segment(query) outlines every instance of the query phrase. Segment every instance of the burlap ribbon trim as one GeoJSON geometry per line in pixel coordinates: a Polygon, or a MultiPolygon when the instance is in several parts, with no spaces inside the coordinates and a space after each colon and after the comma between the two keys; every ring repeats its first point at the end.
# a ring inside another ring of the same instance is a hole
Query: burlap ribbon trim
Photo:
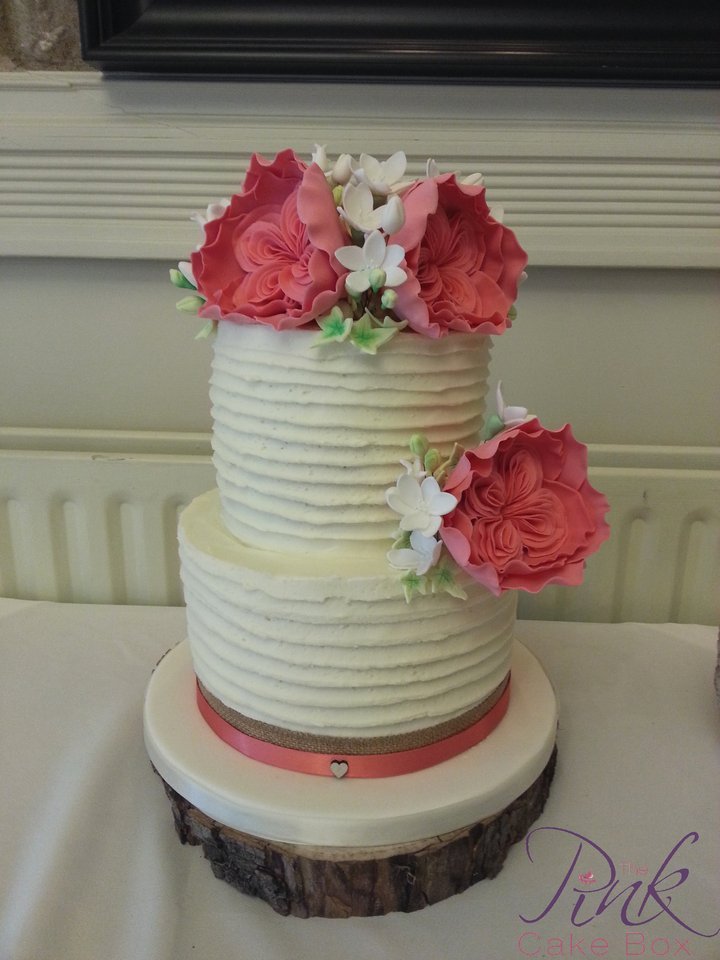
{"type": "Polygon", "coordinates": [[[256,739],[289,749],[307,752],[348,756],[369,754],[376,755],[393,753],[427,746],[459,733],[475,724],[491,711],[501,697],[509,681],[509,673],[494,690],[479,703],[459,716],[432,726],[402,734],[374,737],[333,737],[292,730],[269,724],[246,716],[230,708],[208,691],[198,679],[198,689],[214,713],[236,730],[256,739]]]}
{"type": "Polygon", "coordinates": [[[509,681],[494,706],[472,725],[443,739],[417,747],[386,753],[345,754],[332,752],[315,752],[289,748],[258,739],[233,727],[211,708],[197,684],[196,689],[197,705],[201,715],[212,731],[227,744],[251,759],[290,771],[336,778],[368,778],[391,777],[420,771],[448,760],[470,749],[486,738],[498,725],[507,711],[510,690],[509,681]]]}

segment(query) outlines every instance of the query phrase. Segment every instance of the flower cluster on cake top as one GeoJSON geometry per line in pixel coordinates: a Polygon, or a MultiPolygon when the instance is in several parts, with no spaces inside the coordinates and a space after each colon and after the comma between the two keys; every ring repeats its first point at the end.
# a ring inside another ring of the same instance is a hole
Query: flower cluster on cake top
{"type": "Polygon", "coordinates": [[[443,552],[445,547],[455,565],[496,595],[515,588],[535,593],[548,584],[580,585],[586,560],[607,538],[610,530],[604,519],[609,503],[587,480],[587,448],[575,439],[568,424],[559,431],[548,430],[523,407],[505,406],[499,384],[497,392],[498,413],[488,420],[485,441],[469,451],[456,448],[444,462],[437,450],[429,449],[425,437],[416,434],[409,442],[414,459],[401,462],[406,470],[386,493],[387,505],[401,516],[398,537],[387,556],[390,565],[405,572],[401,581],[408,602],[415,593],[446,592],[464,599],[465,593],[455,580],[455,569],[443,552]]]}
{"type": "Polygon", "coordinates": [[[203,243],[170,274],[174,284],[189,291],[178,305],[181,310],[196,313],[208,321],[203,333],[211,332],[219,321],[268,325],[280,329],[319,327],[318,344],[346,340],[370,354],[402,329],[436,339],[452,332],[500,334],[512,323],[517,292],[527,259],[514,234],[490,212],[480,174],[461,179],[454,173],[441,174],[431,159],[422,178],[406,179],[406,156],[401,150],[383,162],[363,152],[357,160],[345,153],[332,163],[319,145],[309,165],[288,148],[269,160],[253,154],[240,193],[209,207],[205,216],[195,215],[203,231],[203,243]]]}

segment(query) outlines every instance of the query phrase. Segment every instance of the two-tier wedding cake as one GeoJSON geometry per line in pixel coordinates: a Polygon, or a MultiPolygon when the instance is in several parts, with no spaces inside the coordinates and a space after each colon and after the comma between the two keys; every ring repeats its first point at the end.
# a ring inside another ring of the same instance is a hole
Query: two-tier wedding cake
{"type": "MultiPolygon", "coordinates": [[[[330,159],[318,147],[309,164],[287,149],[270,161],[253,155],[241,192],[199,216],[204,237],[198,249],[170,275],[184,293],[179,308],[201,315],[214,342],[211,388],[216,489],[195,499],[182,514],[179,530],[181,570],[187,608],[188,641],[175,656],[183,704],[158,688],[174,667],[161,663],[147,696],[146,737],[151,758],[167,783],[204,816],[254,839],[323,847],[323,832],[309,825],[302,803],[312,803],[329,828],[328,849],[354,851],[355,860],[383,860],[382,849],[470,826],[519,798],[547,767],[554,740],[554,701],[541,669],[513,644],[517,590],[536,592],[548,583],[579,584],[586,558],[607,536],[605,499],[587,483],[586,452],[568,429],[549,430],[523,408],[506,406],[498,389],[496,414],[485,416],[490,341],[509,327],[527,258],[514,235],[488,208],[481,177],[441,173],[430,160],[424,177],[406,180],[406,155],[330,159]],[[381,805],[374,813],[364,807],[426,790],[430,809],[399,810],[396,830],[381,805]],[[263,777],[268,789],[295,792],[300,807],[266,817],[260,811],[263,777]],[[160,714],[190,727],[174,747],[163,734],[160,714]],[[339,814],[355,805],[365,812],[354,824],[339,814]],[[180,755],[195,737],[202,761],[180,755]],[[212,771],[203,744],[215,752],[212,771]]],[[[361,904],[347,912],[383,912],[361,904]]]]}

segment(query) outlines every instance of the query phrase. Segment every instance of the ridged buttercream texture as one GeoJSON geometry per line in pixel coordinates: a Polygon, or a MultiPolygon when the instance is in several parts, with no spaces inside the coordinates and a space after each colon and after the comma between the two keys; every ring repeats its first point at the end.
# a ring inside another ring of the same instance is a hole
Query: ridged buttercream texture
{"type": "Polygon", "coordinates": [[[384,566],[384,557],[336,560],[321,557],[315,562],[285,556],[274,563],[267,553],[246,547],[222,527],[217,491],[197,498],[183,514],[180,527],[182,574],[187,603],[189,637],[196,674],[209,691],[232,709],[266,723],[306,732],[338,736],[385,736],[417,730],[458,716],[489,695],[508,673],[516,602],[514,592],[497,599],[476,582],[461,578],[469,597],[466,602],[446,595],[419,596],[408,606],[400,589],[399,577],[384,566]]]}
{"type": "Polygon", "coordinates": [[[346,343],[312,347],[317,332],[303,330],[279,331],[262,326],[221,323],[216,337],[211,384],[214,458],[225,526],[247,545],[285,553],[323,552],[374,553],[381,543],[386,550],[398,520],[385,503],[385,490],[394,484],[401,469],[398,461],[409,456],[408,443],[412,433],[423,432],[433,445],[448,453],[454,442],[468,446],[476,442],[483,418],[489,355],[489,337],[459,334],[436,340],[409,333],[399,334],[375,356],[365,354],[346,343]]]}
{"type": "Polygon", "coordinates": [[[482,426],[489,350],[488,337],[457,334],[435,341],[413,334],[399,334],[375,356],[365,355],[346,342],[313,348],[317,332],[220,323],[216,340],[211,385],[214,425],[213,444],[219,489],[194,500],[180,522],[181,569],[186,599],[189,637],[195,671],[207,690],[233,711],[277,727],[335,737],[383,737],[413,733],[458,718],[491,694],[508,674],[515,613],[515,594],[496,597],[461,573],[458,579],[469,595],[465,602],[445,594],[418,596],[406,604],[399,577],[385,559],[399,520],[384,498],[403,470],[399,461],[410,457],[408,443],[413,433],[424,433],[441,452],[450,452],[454,443],[474,445],[482,426]]]}

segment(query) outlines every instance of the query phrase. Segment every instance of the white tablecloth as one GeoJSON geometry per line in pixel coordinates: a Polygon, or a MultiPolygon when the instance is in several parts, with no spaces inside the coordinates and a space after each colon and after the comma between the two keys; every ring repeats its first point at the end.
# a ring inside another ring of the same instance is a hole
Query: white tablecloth
{"type": "Polygon", "coordinates": [[[159,657],[185,634],[183,609],[70,605],[0,600],[0,960],[236,960],[415,960],[521,960],[525,957],[691,956],[700,960],[720,958],[720,818],[720,719],[712,684],[716,632],[706,627],[670,625],[610,625],[530,622],[518,624],[518,637],[542,659],[560,700],[559,765],[548,804],[528,843],[514,846],[499,877],[416,914],[344,920],[284,918],[214,878],[199,849],[178,843],[163,788],[147,762],[142,739],[142,702],[148,677],[159,657]]]}

